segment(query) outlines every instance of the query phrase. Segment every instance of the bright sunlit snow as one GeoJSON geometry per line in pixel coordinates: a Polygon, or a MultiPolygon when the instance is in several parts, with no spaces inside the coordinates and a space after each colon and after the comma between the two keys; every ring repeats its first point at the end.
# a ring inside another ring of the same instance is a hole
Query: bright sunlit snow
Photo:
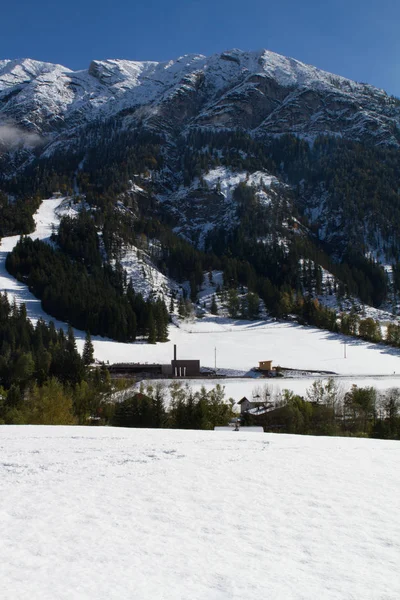
{"type": "Polygon", "coordinates": [[[307,437],[239,432],[209,432],[66,427],[4,426],[0,428],[0,565],[1,597],[5,600],[164,600],[397,600],[400,596],[400,520],[398,511],[400,446],[398,442],[356,439],[307,437]]]}
{"type": "Polygon", "coordinates": [[[274,177],[263,172],[258,171],[250,174],[245,171],[233,172],[229,169],[225,167],[218,167],[211,170],[204,175],[203,179],[209,189],[213,189],[219,186],[220,194],[221,192],[227,201],[231,201],[233,192],[240,183],[245,183],[249,186],[253,186],[265,189],[259,189],[256,193],[259,200],[265,204],[270,204],[270,199],[265,190],[269,188],[273,184],[278,184],[278,180],[274,177]]]}

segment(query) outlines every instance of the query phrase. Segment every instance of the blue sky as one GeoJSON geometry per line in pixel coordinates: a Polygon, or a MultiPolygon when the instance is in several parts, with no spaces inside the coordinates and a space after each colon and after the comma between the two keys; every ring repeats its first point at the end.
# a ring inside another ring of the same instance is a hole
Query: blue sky
{"type": "Polygon", "coordinates": [[[73,69],[86,69],[92,59],[121,58],[136,60],[166,60],[188,53],[210,54],[235,47],[247,50],[265,48],[303,61],[324,69],[356,80],[370,83],[400,97],[400,0],[273,0],[139,0],[70,0],[63,2],[43,0],[14,0],[1,10],[0,58],[17,58],[26,57],[60,63],[73,69]]]}

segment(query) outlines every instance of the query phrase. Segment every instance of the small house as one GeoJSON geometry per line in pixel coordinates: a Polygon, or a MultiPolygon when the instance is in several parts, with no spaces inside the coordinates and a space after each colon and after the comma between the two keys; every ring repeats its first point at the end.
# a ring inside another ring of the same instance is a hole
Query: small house
{"type": "Polygon", "coordinates": [[[243,397],[238,403],[240,406],[241,414],[243,414],[254,408],[260,408],[265,406],[265,402],[263,401],[250,401],[245,397],[243,397]]]}
{"type": "Polygon", "coordinates": [[[272,371],[272,360],[268,360],[264,361],[259,361],[259,370],[262,371],[272,371]]]}

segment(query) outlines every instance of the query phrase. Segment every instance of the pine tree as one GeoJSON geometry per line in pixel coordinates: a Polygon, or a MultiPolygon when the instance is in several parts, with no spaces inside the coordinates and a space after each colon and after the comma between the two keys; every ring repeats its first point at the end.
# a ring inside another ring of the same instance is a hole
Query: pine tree
{"type": "Polygon", "coordinates": [[[89,332],[86,333],[85,341],[83,349],[82,358],[83,362],[86,367],[93,363],[94,359],[94,347],[92,341],[91,342],[91,337],[89,332]]]}
{"type": "Polygon", "coordinates": [[[81,381],[84,375],[84,371],[83,362],[77,350],[75,338],[73,330],[70,325],[68,328],[67,338],[64,350],[62,352],[60,363],[60,371],[59,377],[61,381],[75,384],[81,381]]]}
{"type": "Polygon", "coordinates": [[[67,351],[71,353],[77,350],[75,337],[73,329],[69,324],[67,332],[67,336],[66,347],[67,351]]]}
{"type": "Polygon", "coordinates": [[[184,300],[182,296],[180,296],[178,306],[178,313],[181,318],[184,318],[186,315],[186,311],[185,304],[184,300]]]}
{"type": "Polygon", "coordinates": [[[150,310],[148,320],[148,343],[153,344],[155,344],[157,340],[157,331],[152,310],[150,310]]]}
{"type": "Polygon", "coordinates": [[[240,306],[237,290],[233,288],[229,290],[228,301],[228,306],[229,316],[232,318],[237,318],[239,312],[240,306]]]}
{"type": "Polygon", "coordinates": [[[246,297],[247,303],[247,314],[249,319],[257,319],[259,316],[259,297],[256,293],[250,292],[249,291],[246,297]]]}
{"type": "Polygon", "coordinates": [[[165,305],[164,300],[158,299],[155,304],[153,310],[154,315],[157,334],[157,341],[162,342],[166,342],[168,339],[168,312],[165,305]]]}
{"type": "Polygon", "coordinates": [[[217,315],[218,313],[218,308],[215,295],[213,295],[212,298],[210,310],[213,315],[217,315]]]}

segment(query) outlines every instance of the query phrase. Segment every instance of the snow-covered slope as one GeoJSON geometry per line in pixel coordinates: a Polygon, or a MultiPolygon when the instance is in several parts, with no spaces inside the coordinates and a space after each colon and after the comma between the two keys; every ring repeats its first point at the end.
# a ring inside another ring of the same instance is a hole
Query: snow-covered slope
{"type": "Polygon", "coordinates": [[[0,432],[2,455],[0,462],[0,572],[3,599],[66,600],[89,600],[253,600],[261,598],[292,600],[316,599],[331,600],[394,600],[400,597],[400,526],[396,500],[400,491],[399,442],[336,438],[322,438],[238,432],[209,432],[97,428],[2,426],[0,432]]]}
{"type": "MultiPolygon", "coordinates": [[[[13,250],[20,238],[19,235],[2,238],[0,245],[0,290],[8,293],[11,302],[15,299],[18,304],[24,302],[27,306],[27,310],[30,318],[35,322],[43,316],[40,301],[28,290],[27,286],[13,278],[6,270],[5,265],[7,254],[13,250]]],[[[69,201],[62,197],[48,199],[44,201],[34,216],[36,227],[35,232],[30,236],[34,239],[50,241],[53,228],[59,221],[59,215],[64,214],[68,214],[71,210],[69,201]]]]}
{"type": "Polygon", "coordinates": [[[149,256],[149,253],[132,245],[121,249],[121,254],[119,262],[126,273],[128,281],[131,280],[136,293],[140,293],[146,300],[151,296],[163,298],[167,302],[171,298],[173,292],[178,293],[179,287],[176,283],[158,270],[154,265],[149,256]]]}

